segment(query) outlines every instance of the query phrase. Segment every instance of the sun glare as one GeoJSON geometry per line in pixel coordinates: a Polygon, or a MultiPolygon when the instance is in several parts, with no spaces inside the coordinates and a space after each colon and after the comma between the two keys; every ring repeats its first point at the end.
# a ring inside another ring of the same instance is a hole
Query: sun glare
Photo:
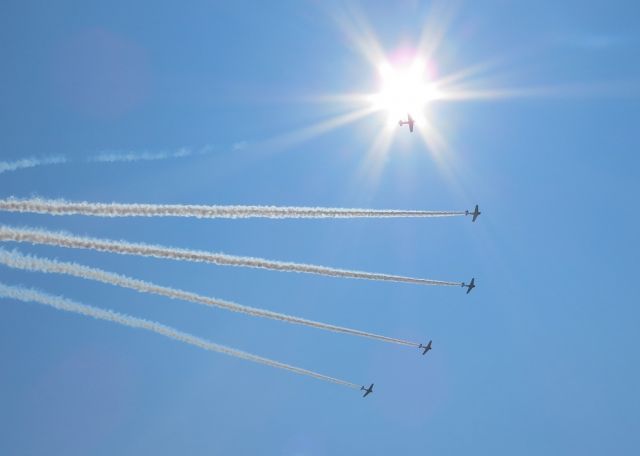
{"type": "Polygon", "coordinates": [[[372,102],[374,109],[384,111],[388,114],[388,124],[395,124],[402,119],[406,119],[408,114],[412,116],[419,125],[424,118],[424,112],[427,104],[437,96],[436,85],[428,80],[425,62],[417,59],[407,65],[395,66],[385,62],[379,66],[378,70],[381,82],[380,92],[372,96],[372,102]]]}
{"type": "MultiPolygon", "coordinates": [[[[448,31],[457,13],[456,2],[430,2],[431,6],[420,38],[416,41],[402,40],[392,49],[382,46],[361,10],[349,8],[335,17],[351,45],[377,72],[378,86],[371,91],[320,97],[323,101],[345,103],[364,110],[362,116],[349,118],[349,122],[374,113],[382,125],[377,125],[373,135],[368,130],[367,135],[371,137],[370,145],[363,159],[360,173],[368,179],[369,188],[375,187],[383,171],[389,154],[401,144],[404,150],[409,150],[408,146],[421,141],[424,147],[410,149],[430,154],[442,170],[454,179],[450,165],[457,158],[445,132],[449,116],[439,119],[436,104],[474,100],[480,100],[539,95],[540,91],[521,89],[501,89],[497,84],[501,82],[489,73],[501,63],[500,59],[493,59],[475,64],[452,73],[443,73],[437,62],[439,55],[447,55],[448,47],[443,47],[448,31]]],[[[339,122],[340,127],[348,122],[339,122]]],[[[330,128],[322,128],[322,133],[330,128]]],[[[314,126],[315,132],[320,126],[314,126]]]]}

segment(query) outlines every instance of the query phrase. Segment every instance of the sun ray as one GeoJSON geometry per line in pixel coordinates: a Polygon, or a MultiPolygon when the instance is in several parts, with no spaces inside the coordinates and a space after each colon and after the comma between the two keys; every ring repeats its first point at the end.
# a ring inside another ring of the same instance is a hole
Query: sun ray
{"type": "Polygon", "coordinates": [[[343,114],[331,117],[327,119],[291,132],[253,143],[252,147],[264,150],[281,150],[290,148],[296,145],[301,144],[330,131],[344,126],[357,121],[373,113],[374,109],[370,106],[366,106],[359,109],[351,110],[343,114]]]}
{"type": "Polygon", "coordinates": [[[358,184],[359,189],[365,188],[370,191],[376,189],[381,175],[389,155],[390,147],[393,137],[394,129],[397,125],[387,125],[382,127],[375,136],[368,150],[357,171],[357,176],[355,180],[358,184]]]}
{"type": "MultiPolygon", "coordinates": [[[[381,124],[380,129],[373,137],[361,164],[358,168],[356,183],[365,175],[371,185],[376,186],[384,169],[395,134],[411,134],[408,128],[398,129],[398,122],[413,119],[411,125],[440,169],[452,184],[461,188],[456,181],[454,168],[463,169],[463,164],[457,163],[455,152],[436,122],[437,104],[449,102],[464,102],[521,98],[606,93],[609,89],[580,86],[550,87],[511,87],[504,82],[513,79],[513,74],[498,73],[498,67],[505,63],[505,58],[498,56],[446,74],[439,74],[436,60],[460,10],[460,0],[447,1],[435,0],[431,4],[418,40],[413,49],[405,44],[394,52],[386,54],[362,11],[353,7],[333,16],[341,31],[353,47],[377,72],[379,83],[378,91],[370,93],[327,94],[309,98],[311,101],[323,103],[342,103],[360,107],[364,115],[376,113],[381,124]]],[[[344,123],[345,118],[339,117],[281,138],[282,142],[305,140],[344,123]]],[[[352,116],[359,118],[358,110],[346,115],[347,124],[352,116]]]]}
{"type": "Polygon", "coordinates": [[[480,75],[497,66],[499,61],[496,57],[470,66],[450,74],[437,78],[436,82],[441,87],[445,87],[450,86],[461,81],[463,82],[473,76],[480,75]]]}
{"type": "Polygon", "coordinates": [[[460,2],[456,0],[450,1],[436,1],[431,3],[422,31],[417,48],[417,54],[428,60],[432,59],[441,45],[460,7],[460,2]]]}
{"type": "Polygon", "coordinates": [[[332,14],[333,18],[342,32],[356,49],[370,64],[374,66],[384,59],[385,54],[363,12],[357,6],[352,4],[345,10],[339,10],[332,14]]]}
{"type": "Polygon", "coordinates": [[[459,172],[463,164],[458,161],[454,148],[451,145],[440,132],[440,130],[433,121],[426,119],[422,125],[417,131],[426,148],[429,152],[434,160],[441,174],[445,175],[450,190],[463,200],[469,200],[469,195],[459,177],[459,172]]]}

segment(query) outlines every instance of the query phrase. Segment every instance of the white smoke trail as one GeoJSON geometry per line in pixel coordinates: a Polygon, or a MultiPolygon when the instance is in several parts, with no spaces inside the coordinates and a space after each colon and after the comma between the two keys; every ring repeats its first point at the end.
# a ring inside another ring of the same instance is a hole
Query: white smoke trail
{"type": "MultiPolygon", "coordinates": [[[[87,158],[85,162],[108,163],[162,160],[187,157],[195,155],[202,155],[212,152],[211,146],[206,146],[197,150],[193,150],[188,148],[182,148],[174,151],[166,152],[102,152],[87,158]]],[[[33,157],[17,160],[12,162],[0,161],[0,174],[11,171],[28,168],[47,165],[68,163],[75,161],[62,155],[40,158],[33,157]]]]}
{"type": "Polygon", "coordinates": [[[9,198],[0,200],[0,210],[15,212],[25,212],[55,215],[81,215],[107,217],[183,217],[206,218],[361,218],[415,218],[465,216],[466,211],[385,210],[311,207],[248,206],[192,205],[131,204],[109,203],[70,202],[61,199],[51,200],[38,198],[24,199],[9,198]]]}
{"type": "Polygon", "coordinates": [[[162,160],[174,158],[180,158],[187,157],[193,154],[191,150],[183,148],[176,151],[170,152],[103,152],[91,157],[86,160],[90,162],[102,162],[106,163],[125,162],[145,161],[162,160]]]}
{"type": "Polygon", "coordinates": [[[28,242],[38,244],[44,244],[70,248],[80,248],[122,254],[127,254],[196,262],[203,262],[224,265],[314,274],[335,277],[408,283],[426,285],[451,286],[460,286],[461,282],[449,282],[385,274],[346,270],[307,264],[274,261],[258,258],[233,256],[225,254],[132,243],[75,236],[69,234],[42,230],[14,228],[0,225],[0,241],[28,242]]]}
{"type": "Polygon", "coordinates": [[[66,163],[67,161],[66,157],[62,156],[54,156],[46,158],[35,158],[35,157],[17,160],[12,162],[6,162],[4,161],[0,162],[0,174],[10,171],[15,171],[21,169],[30,168],[45,165],[66,163]]]}
{"type": "Polygon", "coordinates": [[[352,388],[359,389],[360,386],[352,383],[262,357],[238,350],[213,343],[209,341],[158,323],[115,312],[77,303],[67,299],[47,294],[34,290],[10,286],[0,283],[0,297],[4,297],[19,300],[25,302],[35,302],[58,309],[116,323],[135,328],[143,329],[154,332],[179,341],[199,347],[203,349],[228,355],[307,376],[352,388]]]}
{"type": "Polygon", "coordinates": [[[267,318],[336,332],[364,337],[397,344],[417,347],[419,344],[403,340],[310,320],[271,311],[249,307],[223,300],[208,297],[189,292],[162,286],[110,272],[77,264],[57,261],[22,254],[16,251],[11,252],[0,248],[0,263],[13,268],[48,273],[65,274],[136,290],[140,292],[160,295],[175,299],[183,300],[205,305],[212,306],[257,317],[267,318]]]}

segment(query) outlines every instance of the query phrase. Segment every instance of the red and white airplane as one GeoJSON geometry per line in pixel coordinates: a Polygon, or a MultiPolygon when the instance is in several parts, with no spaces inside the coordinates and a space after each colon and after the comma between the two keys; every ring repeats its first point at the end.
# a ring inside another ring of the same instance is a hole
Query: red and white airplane
{"type": "Polygon", "coordinates": [[[408,125],[411,133],[412,131],[413,133],[415,121],[414,120],[408,112],[407,115],[407,121],[400,120],[398,123],[401,128],[404,125],[408,125]]]}

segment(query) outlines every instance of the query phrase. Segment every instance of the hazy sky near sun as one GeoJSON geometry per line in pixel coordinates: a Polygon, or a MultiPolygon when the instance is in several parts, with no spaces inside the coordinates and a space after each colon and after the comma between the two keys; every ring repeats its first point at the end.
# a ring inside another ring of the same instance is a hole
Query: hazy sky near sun
{"type": "Polygon", "coordinates": [[[637,305],[640,81],[638,2],[455,2],[380,2],[256,1],[114,2],[7,2],[0,17],[0,163],[65,156],[66,162],[12,170],[0,173],[0,198],[34,196],[105,202],[212,204],[258,204],[441,210],[466,210],[478,203],[483,213],[475,224],[467,218],[400,220],[258,220],[106,219],[1,213],[1,224],[66,230],[75,234],[442,280],[466,281],[475,276],[478,287],[467,297],[462,289],[373,282],[159,260],[28,245],[6,245],[32,254],[72,261],[252,306],[420,342],[433,339],[433,350],[423,358],[416,349],[250,317],[76,279],[0,268],[1,282],[32,287],[83,303],[158,321],[219,343],[360,384],[376,383],[375,392],[364,400],[354,390],[198,349],[148,333],[12,300],[0,299],[0,453],[5,454],[398,454],[629,454],[640,445],[637,347],[640,312],[637,305]],[[387,59],[419,51],[432,81],[448,80],[457,100],[435,100],[425,107],[426,122],[414,133],[389,123],[386,111],[373,112],[358,94],[376,93],[380,83],[373,42],[387,59]],[[96,156],[129,157],[136,153],[160,159],[106,162],[89,159],[96,156]],[[431,53],[417,45],[426,34],[431,53]]]}

